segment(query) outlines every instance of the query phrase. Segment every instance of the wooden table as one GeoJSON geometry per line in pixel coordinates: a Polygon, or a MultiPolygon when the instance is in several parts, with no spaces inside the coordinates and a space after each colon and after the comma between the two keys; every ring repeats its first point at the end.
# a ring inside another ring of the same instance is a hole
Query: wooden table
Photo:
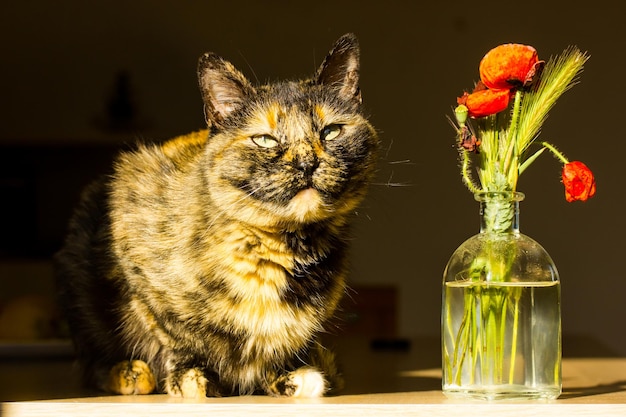
{"type": "Polygon", "coordinates": [[[338,339],[337,350],[343,364],[347,387],[343,395],[319,399],[287,399],[252,396],[194,400],[171,398],[165,395],[135,396],[105,396],[83,390],[78,384],[71,361],[66,357],[35,359],[31,357],[0,359],[0,416],[133,416],[231,416],[235,415],[276,416],[385,416],[389,415],[416,416],[497,416],[501,417],[526,415],[557,416],[626,416],[626,357],[613,357],[602,351],[594,356],[586,349],[568,354],[566,349],[563,365],[563,395],[556,401],[453,401],[445,398],[440,387],[439,343],[437,339],[413,340],[409,350],[402,344],[379,344],[373,350],[371,343],[363,339],[347,340],[338,339]]]}

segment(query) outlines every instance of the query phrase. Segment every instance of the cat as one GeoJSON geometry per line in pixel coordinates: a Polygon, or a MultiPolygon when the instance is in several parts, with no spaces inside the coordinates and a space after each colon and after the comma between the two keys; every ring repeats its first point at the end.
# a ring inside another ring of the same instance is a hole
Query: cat
{"type": "Polygon", "coordinates": [[[198,63],[198,77],[208,128],[158,144],[142,144],[117,156],[112,173],[87,187],[69,224],[66,240],[56,257],[59,292],[87,384],[116,394],[145,394],[160,392],[187,398],[256,394],[278,396],[315,397],[335,393],[343,384],[332,354],[319,340],[345,291],[350,218],[364,197],[376,167],[379,137],[363,113],[359,83],[359,44],[353,33],[341,36],[311,79],[254,86],[232,64],[213,53],[203,54],[198,63]]]}

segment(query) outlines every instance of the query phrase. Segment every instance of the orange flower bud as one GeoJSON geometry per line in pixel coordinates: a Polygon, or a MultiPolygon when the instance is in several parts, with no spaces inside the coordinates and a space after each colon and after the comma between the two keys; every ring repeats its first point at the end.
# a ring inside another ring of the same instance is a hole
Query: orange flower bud
{"type": "Polygon", "coordinates": [[[524,85],[531,81],[539,64],[537,52],[532,46],[517,44],[503,44],[492,49],[484,56],[480,63],[479,69],[482,82],[490,89],[510,89],[524,85]]]}
{"type": "Polygon", "coordinates": [[[565,187],[565,197],[568,202],[572,202],[577,200],[584,201],[594,196],[596,191],[596,183],[592,172],[584,163],[577,161],[573,161],[563,165],[562,180],[565,187]]]}
{"type": "Polygon", "coordinates": [[[464,101],[464,103],[468,110],[469,116],[474,118],[488,116],[502,111],[506,109],[509,103],[510,97],[510,90],[499,90],[485,89],[483,90],[478,90],[459,99],[464,101]]]}

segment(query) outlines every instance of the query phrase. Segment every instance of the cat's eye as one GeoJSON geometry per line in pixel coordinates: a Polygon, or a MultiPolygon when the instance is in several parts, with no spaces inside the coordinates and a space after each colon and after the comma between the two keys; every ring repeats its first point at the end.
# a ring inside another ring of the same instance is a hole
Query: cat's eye
{"type": "Polygon", "coordinates": [[[342,130],[342,126],[337,124],[332,124],[334,125],[330,125],[323,128],[320,135],[321,139],[325,141],[329,141],[334,139],[336,138],[341,134],[342,130]]]}
{"type": "Polygon", "coordinates": [[[256,135],[251,138],[254,143],[259,146],[265,148],[272,148],[278,145],[279,144],[278,140],[270,135],[256,135]]]}

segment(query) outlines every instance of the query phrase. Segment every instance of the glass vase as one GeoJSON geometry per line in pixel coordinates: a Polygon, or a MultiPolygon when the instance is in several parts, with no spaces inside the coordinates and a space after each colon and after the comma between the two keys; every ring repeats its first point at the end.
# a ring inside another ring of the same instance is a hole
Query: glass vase
{"type": "Polygon", "coordinates": [[[466,240],[452,255],[444,271],[442,299],[442,386],[444,394],[451,398],[505,399],[555,399],[561,394],[561,339],[560,284],[557,270],[550,256],[541,245],[519,231],[519,203],[525,196],[521,193],[502,192],[498,193],[479,193],[474,196],[480,204],[480,233],[466,240]]]}

